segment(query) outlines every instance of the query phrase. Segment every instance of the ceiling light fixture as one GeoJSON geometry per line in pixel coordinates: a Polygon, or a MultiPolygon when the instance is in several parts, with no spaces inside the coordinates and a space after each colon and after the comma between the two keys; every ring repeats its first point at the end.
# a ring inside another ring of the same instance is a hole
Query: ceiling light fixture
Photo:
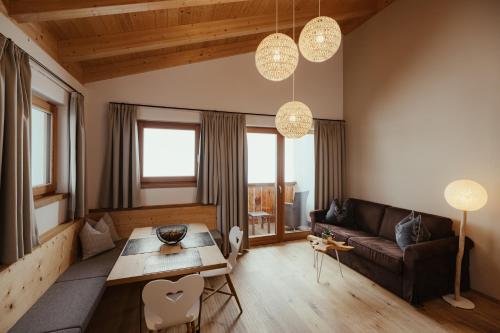
{"type": "MultiPolygon", "coordinates": [[[[281,134],[287,138],[295,139],[300,138],[307,134],[311,130],[313,118],[311,111],[307,105],[299,101],[295,101],[295,72],[292,75],[292,101],[288,102],[281,106],[276,115],[275,121],[276,127],[280,134],[281,134]]],[[[293,2],[293,40],[295,40],[295,0],[293,2]]]]}
{"type": "Polygon", "coordinates": [[[319,0],[319,16],[308,22],[301,32],[299,39],[299,48],[303,56],[308,60],[312,62],[322,62],[331,58],[338,50],[341,44],[342,34],[338,23],[332,18],[325,16],[321,16],[321,0],[319,0]]]}
{"type": "Polygon", "coordinates": [[[278,32],[278,0],[276,0],[276,32],[268,36],[262,40],[257,49],[255,55],[255,60],[257,68],[260,74],[265,78],[272,81],[281,81],[291,76],[297,67],[299,59],[299,52],[296,44],[293,39],[286,35],[278,32]]]}

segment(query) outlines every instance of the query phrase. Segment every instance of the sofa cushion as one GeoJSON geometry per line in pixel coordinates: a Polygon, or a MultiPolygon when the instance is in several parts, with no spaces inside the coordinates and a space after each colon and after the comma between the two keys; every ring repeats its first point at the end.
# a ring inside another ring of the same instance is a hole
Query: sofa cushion
{"type": "Polygon", "coordinates": [[[350,199],[347,199],[342,202],[336,198],[331,204],[329,209],[326,214],[324,222],[329,224],[347,227],[353,227],[353,221],[352,204],[350,199]]]}
{"type": "Polygon", "coordinates": [[[14,333],[32,333],[61,331],[80,328],[84,332],[93,313],[99,302],[105,287],[106,277],[94,278],[79,280],[60,282],[53,284],[16,324],[13,326],[9,332],[14,333]]]}
{"type": "Polygon", "coordinates": [[[97,277],[107,277],[111,271],[116,261],[120,255],[126,241],[119,241],[114,249],[110,250],[91,258],[76,263],[70,266],[59,278],[57,282],[69,281],[97,277]]]}
{"type": "Polygon", "coordinates": [[[351,237],[368,237],[372,235],[364,231],[360,230],[352,229],[344,227],[336,226],[324,223],[315,223],[317,234],[321,234],[324,231],[328,231],[333,234],[336,241],[341,241],[346,242],[351,237]]]}
{"type": "MultiPolygon", "coordinates": [[[[431,240],[439,239],[454,236],[454,233],[452,229],[452,223],[451,219],[444,217],[428,214],[417,212],[415,212],[415,216],[421,215],[422,219],[422,222],[426,228],[431,234],[431,240]]],[[[395,241],[396,240],[395,233],[395,227],[400,221],[411,213],[411,210],[393,207],[387,207],[382,222],[378,235],[387,239],[395,241]]]]}
{"type": "Polygon", "coordinates": [[[369,233],[374,236],[378,235],[379,230],[385,210],[387,206],[382,204],[356,199],[351,199],[353,207],[353,211],[354,221],[358,229],[365,231],[369,233]]]}
{"type": "Polygon", "coordinates": [[[398,274],[402,274],[403,260],[403,252],[395,242],[379,237],[353,237],[348,239],[348,245],[355,247],[351,252],[357,255],[373,262],[388,270],[398,274]]]}

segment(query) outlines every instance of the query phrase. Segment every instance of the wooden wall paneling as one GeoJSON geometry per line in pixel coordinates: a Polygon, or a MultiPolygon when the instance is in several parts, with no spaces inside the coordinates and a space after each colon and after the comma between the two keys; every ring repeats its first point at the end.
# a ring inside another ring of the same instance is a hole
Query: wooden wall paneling
{"type": "MultiPolygon", "coordinates": [[[[123,238],[128,238],[135,228],[155,226],[159,226],[169,224],[182,224],[199,223],[207,225],[208,229],[217,229],[217,219],[216,206],[210,205],[171,205],[173,206],[153,207],[146,207],[138,209],[116,210],[109,210],[108,212],[112,218],[118,233],[123,238]]],[[[105,209],[89,213],[89,218],[97,220],[103,216],[106,211],[105,209]]]]}
{"type": "Polygon", "coordinates": [[[62,224],[42,235],[40,238],[42,244],[31,253],[11,265],[0,268],[0,332],[6,332],[31,307],[60,276],[76,259],[78,251],[78,234],[82,222],[76,221],[62,224]]]}

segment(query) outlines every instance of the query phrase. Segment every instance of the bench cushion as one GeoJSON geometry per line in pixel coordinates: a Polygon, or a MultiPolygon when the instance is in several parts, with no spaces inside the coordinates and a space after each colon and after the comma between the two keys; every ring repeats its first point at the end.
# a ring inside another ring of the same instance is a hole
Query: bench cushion
{"type": "Polygon", "coordinates": [[[98,304],[105,289],[106,277],[97,277],[88,279],[60,282],[53,284],[19,321],[15,324],[9,332],[14,333],[66,332],[81,332],[73,329],[80,329],[84,331],[98,304]]]}
{"type": "Polygon", "coordinates": [[[401,274],[403,265],[403,252],[395,242],[379,237],[353,237],[348,239],[348,244],[355,248],[351,251],[357,255],[371,261],[376,264],[384,268],[397,274],[401,274]]]}
{"type": "Polygon", "coordinates": [[[107,277],[111,271],[116,261],[120,255],[123,247],[126,242],[118,242],[115,248],[91,258],[76,263],[72,265],[61,275],[57,281],[58,282],[70,281],[98,277],[107,277]]]}

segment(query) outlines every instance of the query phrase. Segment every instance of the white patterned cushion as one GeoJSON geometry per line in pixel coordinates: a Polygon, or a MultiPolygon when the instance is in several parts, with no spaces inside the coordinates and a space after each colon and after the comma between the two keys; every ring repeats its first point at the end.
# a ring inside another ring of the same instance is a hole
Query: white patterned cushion
{"type": "Polygon", "coordinates": [[[82,246],[82,259],[84,260],[115,247],[115,245],[111,237],[110,231],[105,222],[103,221],[99,221],[94,228],[87,222],[83,225],[82,229],[79,235],[82,246]]]}
{"type": "Polygon", "coordinates": [[[118,234],[114,225],[114,223],[111,217],[107,212],[102,218],[104,220],[110,231],[111,236],[114,242],[115,242],[121,239],[121,238],[118,234]]]}

